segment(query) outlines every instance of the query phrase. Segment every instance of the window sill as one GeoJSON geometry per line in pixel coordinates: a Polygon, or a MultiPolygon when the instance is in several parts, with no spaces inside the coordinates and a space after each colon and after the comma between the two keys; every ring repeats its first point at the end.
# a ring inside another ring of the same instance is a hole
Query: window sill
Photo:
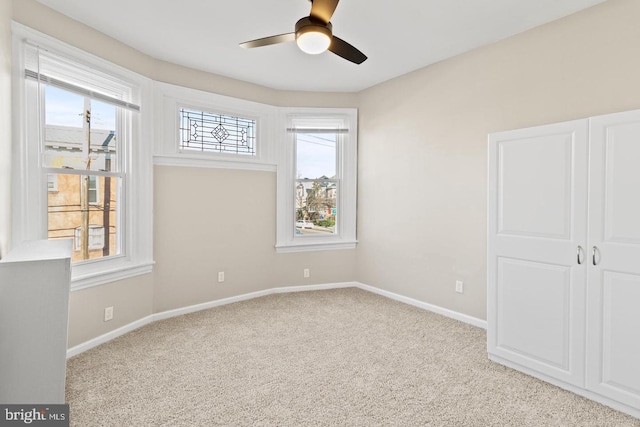
{"type": "Polygon", "coordinates": [[[277,245],[275,247],[277,253],[287,253],[304,252],[313,251],[336,250],[356,249],[357,241],[349,241],[347,242],[317,243],[301,243],[277,245]]]}
{"type": "Polygon", "coordinates": [[[72,266],[71,292],[76,291],[116,281],[125,279],[144,274],[150,273],[152,270],[154,262],[148,262],[134,265],[127,265],[116,267],[98,272],[93,272],[82,274],[76,274],[72,266]]]}
{"type": "Polygon", "coordinates": [[[233,158],[222,158],[203,155],[184,154],[166,155],[160,155],[156,154],[154,157],[154,165],[167,166],[199,167],[206,168],[234,169],[276,172],[276,166],[273,164],[265,163],[258,160],[254,160],[233,158]]]}

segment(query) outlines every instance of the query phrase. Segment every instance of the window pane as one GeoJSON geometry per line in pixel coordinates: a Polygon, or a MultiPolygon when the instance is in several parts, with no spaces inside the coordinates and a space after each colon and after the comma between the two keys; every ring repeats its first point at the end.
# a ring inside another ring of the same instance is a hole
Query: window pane
{"type": "Polygon", "coordinates": [[[108,104],[91,98],[91,130],[114,130],[116,121],[116,105],[108,104]]]}
{"type": "Polygon", "coordinates": [[[48,238],[53,239],[69,238],[74,240],[73,262],[116,255],[120,253],[118,234],[120,229],[118,215],[118,210],[121,182],[121,178],[68,174],[55,174],[57,183],[57,192],[48,192],[48,238]],[[92,203],[91,181],[95,182],[97,191],[92,191],[96,201],[92,203]]]}
{"type": "Polygon", "coordinates": [[[45,86],[45,120],[43,165],[47,167],[92,170],[116,171],[116,113],[117,107],[107,104],[67,91],[50,86],[45,86]]]}
{"type": "Polygon", "coordinates": [[[91,170],[114,171],[118,171],[116,159],[117,150],[116,143],[116,121],[117,107],[113,105],[104,103],[93,99],[91,101],[91,135],[90,146],[91,170]]]}
{"type": "Polygon", "coordinates": [[[204,152],[238,154],[256,156],[256,121],[251,119],[180,108],[180,149],[204,152]]]}
{"type": "Polygon", "coordinates": [[[84,108],[84,97],[52,86],[47,85],[45,88],[45,124],[49,126],[62,126],[74,128],[82,128],[82,115],[84,108]]]}
{"type": "Polygon", "coordinates": [[[299,132],[296,136],[296,178],[311,179],[324,179],[335,178],[336,172],[336,146],[337,134],[328,133],[317,134],[311,133],[307,134],[299,132]]]}
{"type": "Polygon", "coordinates": [[[335,225],[337,216],[337,182],[332,180],[318,180],[314,181],[302,180],[296,180],[295,227],[295,236],[308,235],[319,235],[334,234],[336,229],[335,225]]]}

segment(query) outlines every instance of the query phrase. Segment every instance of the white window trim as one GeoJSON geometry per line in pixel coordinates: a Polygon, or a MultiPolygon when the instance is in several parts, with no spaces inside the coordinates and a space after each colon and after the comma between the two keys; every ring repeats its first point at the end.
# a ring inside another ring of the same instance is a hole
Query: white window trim
{"type": "Polygon", "coordinates": [[[356,248],[356,207],[357,165],[357,110],[349,108],[281,108],[279,116],[279,139],[277,181],[277,231],[276,252],[283,253],[324,250],[351,249],[356,248]],[[336,227],[336,234],[328,236],[295,236],[295,156],[295,133],[286,131],[294,126],[294,122],[305,119],[316,120],[326,119],[332,121],[339,120],[348,131],[341,136],[337,151],[338,159],[337,171],[340,178],[340,188],[337,201],[339,218],[336,227]]]}
{"type": "Polygon", "coordinates": [[[276,171],[276,164],[273,132],[275,128],[274,124],[277,116],[277,108],[273,106],[244,100],[160,82],[153,82],[157,101],[156,106],[156,116],[163,119],[157,121],[156,133],[162,137],[157,139],[154,149],[154,164],[159,165],[200,167],[271,171],[276,171]],[[186,150],[180,150],[179,108],[188,108],[218,114],[248,118],[256,120],[257,133],[256,138],[256,155],[252,156],[229,153],[201,152],[186,150]]]}
{"type": "Polygon", "coordinates": [[[47,171],[40,166],[39,148],[27,143],[28,130],[27,124],[24,45],[26,40],[73,60],[103,71],[125,82],[139,92],[135,100],[142,107],[139,118],[132,121],[131,138],[135,143],[130,144],[128,155],[131,161],[130,168],[136,172],[128,174],[123,196],[127,211],[126,217],[121,225],[125,242],[123,255],[73,264],[71,290],[78,290],[150,272],[153,264],[152,253],[152,157],[153,126],[152,91],[151,80],[20,24],[12,22],[13,110],[12,121],[13,135],[12,232],[12,247],[24,241],[46,238],[47,234],[47,171]]]}

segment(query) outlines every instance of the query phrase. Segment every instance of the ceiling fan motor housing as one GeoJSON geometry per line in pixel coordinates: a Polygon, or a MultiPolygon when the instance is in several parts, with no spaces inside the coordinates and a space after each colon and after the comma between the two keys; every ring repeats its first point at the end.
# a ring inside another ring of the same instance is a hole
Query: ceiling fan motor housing
{"type": "Polygon", "coordinates": [[[296,38],[301,34],[311,31],[314,31],[323,33],[332,38],[332,26],[331,22],[325,23],[321,21],[310,16],[302,18],[296,22],[295,27],[296,38]]]}

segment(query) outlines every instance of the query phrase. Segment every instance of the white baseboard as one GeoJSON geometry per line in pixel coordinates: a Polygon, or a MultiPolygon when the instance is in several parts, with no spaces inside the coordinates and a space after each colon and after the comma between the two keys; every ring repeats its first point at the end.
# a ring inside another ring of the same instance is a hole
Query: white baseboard
{"type": "Polygon", "coordinates": [[[364,290],[401,302],[429,311],[478,327],[487,330],[487,322],[484,320],[470,316],[451,310],[398,294],[384,290],[368,285],[360,283],[356,283],[356,286],[364,290]]]}
{"type": "Polygon", "coordinates": [[[297,292],[306,291],[334,289],[349,287],[356,287],[357,284],[351,282],[347,283],[341,283],[285,287],[273,288],[266,290],[259,291],[207,302],[177,309],[170,310],[154,314],[153,321],[161,320],[177,316],[224,305],[261,297],[277,293],[297,292]]]}
{"type": "Polygon", "coordinates": [[[128,324],[109,332],[92,339],[70,348],[67,351],[67,358],[72,357],[99,345],[105,343],[134,330],[153,322],[155,317],[152,314],[143,318],[128,324]]]}
{"type": "Polygon", "coordinates": [[[102,335],[70,348],[67,351],[67,359],[99,345],[153,322],[228,304],[252,299],[278,293],[298,292],[356,287],[373,293],[448,317],[482,328],[487,329],[486,321],[407,297],[357,282],[337,283],[274,288],[207,302],[177,309],[169,310],[150,315],[102,335]]]}

